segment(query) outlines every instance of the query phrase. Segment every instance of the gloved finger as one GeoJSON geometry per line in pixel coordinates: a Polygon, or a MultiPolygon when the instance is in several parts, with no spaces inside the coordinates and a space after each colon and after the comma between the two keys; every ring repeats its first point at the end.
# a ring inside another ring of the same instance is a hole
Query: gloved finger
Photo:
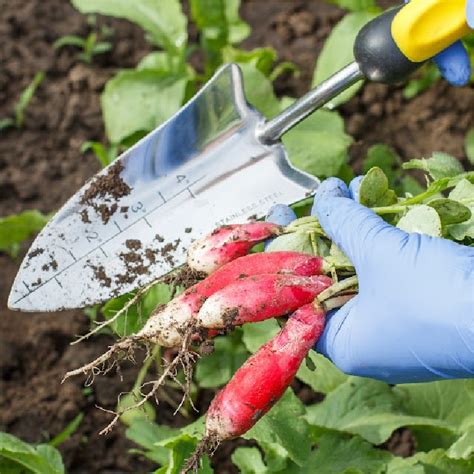
{"type": "Polygon", "coordinates": [[[358,176],[353,179],[352,180],[349,185],[349,197],[355,201],[360,203],[360,186],[364,176],[358,176]]]}
{"type": "MultiPolygon", "coordinates": [[[[295,220],[297,216],[293,210],[289,206],[281,204],[276,204],[270,209],[266,216],[265,221],[284,226],[288,225],[295,220]]],[[[264,247],[266,251],[266,249],[273,239],[268,239],[265,243],[264,247]]]]}
{"type": "MultiPolygon", "coordinates": [[[[330,183],[326,186],[324,181],[318,189],[316,193],[312,211],[318,218],[322,227],[328,235],[353,263],[357,269],[371,254],[375,257],[382,252],[375,251],[379,248],[398,250],[406,237],[406,233],[388,224],[369,209],[346,197],[341,197],[341,188],[330,183]]],[[[349,193],[346,187],[346,196],[349,193]]]]}
{"type": "Polygon", "coordinates": [[[467,22],[470,27],[474,29],[474,0],[468,0],[466,4],[466,14],[467,22]]]}
{"type": "Polygon", "coordinates": [[[461,41],[458,41],[434,57],[433,60],[436,64],[442,75],[448,82],[454,86],[463,86],[469,83],[471,75],[471,65],[469,55],[461,41]]]}
{"type": "MultiPolygon", "coordinates": [[[[469,83],[471,75],[471,65],[468,53],[461,41],[458,41],[434,57],[433,60],[436,64],[442,75],[452,86],[463,86],[469,83]]],[[[474,27],[474,0],[468,0],[466,4],[466,16],[468,23],[471,27],[474,27]]],[[[404,0],[404,3],[408,3],[411,0],[404,0]]]]}
{"type": "Polygon", "coordinates": [[[335,363],[334,359],[337,358],[339,368],[339,362],[342,362],[348,356],[346,348],[340,346],[337,336],[346,320],[357,304],[358,297],[356,296],[342,307],[340,309],[331,311],[327,313],[325,328],[321,336],[315,346],[315,350],[335,363]]]}

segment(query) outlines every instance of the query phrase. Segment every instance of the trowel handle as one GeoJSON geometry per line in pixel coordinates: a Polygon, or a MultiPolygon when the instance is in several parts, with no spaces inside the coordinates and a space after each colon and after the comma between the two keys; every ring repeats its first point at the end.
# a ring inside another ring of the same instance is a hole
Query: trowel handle
{"type": "Polygon", "coordinates": [[[387,11],[373,20],[363,27],[357,36],[354,46],[354,57],[363,75],[370,80],[389,84],[403,81],[426,61],[466,35],[471,31],[466,20],[466,0],[412,0],[407,4],[387,11]]]}
{"type": "Polygon", "coordinates": [[[336,73],[296,101],[276,117],[262,125],[258,132],[259,139],[269,144],[280,139],[282,135],[310,114],[328,102],[350,86],[364,78],[377,82],[394,83],[404,80],[412,73],[422,66],[424,62],[467,34],[471,31],[466,21],[466,0],[412,0],[407,4],[387,11],[366,24],[357,35],[354,46],[355,61],[336,73]]]}

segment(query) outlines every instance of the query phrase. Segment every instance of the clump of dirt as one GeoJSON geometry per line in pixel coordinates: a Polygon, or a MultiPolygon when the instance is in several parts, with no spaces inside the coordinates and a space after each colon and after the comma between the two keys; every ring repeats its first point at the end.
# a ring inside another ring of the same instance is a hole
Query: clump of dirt
{"type": "Polygon", "coordinates": [[[108,276],[104,267],[105,266],[96,266],[90,265],[94,273],[95,278],[99,280],[104,287],[110,288],[112,281],[112,279],[108,276]]]}
{"type": "MultiPolygon", "coordinates": [[[[118,161],[110,167],[107,173],[98,175],[93,179],[80,199],[80,203],[88,206],[94,209],[101,217],[103,223],[107,224],[111,217],[118,209],[117,201],[130,194],[131,190],[130,186],[124,182],[120,175],[124,168],[122,163],[118,161]]],[[[81,217],[83,222],[88,222],[89,218],[87,212],[81,211],[81,217]]]]}

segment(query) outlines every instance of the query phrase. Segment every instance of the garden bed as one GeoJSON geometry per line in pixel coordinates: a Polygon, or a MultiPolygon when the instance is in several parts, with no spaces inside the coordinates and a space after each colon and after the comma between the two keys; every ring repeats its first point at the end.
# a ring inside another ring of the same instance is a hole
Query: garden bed
{"type": "MultiPolygon", "coordinates": [[[[7,116],[22,91],[39,70],[45,71],[46,77],[29,106],[23,130],[11,129],[0,132],[0,215],[4,216],[28,209],[38,209],[46,213],[55,210],[100,167],[91,153],[81,155],[80,146],[87,140],[105,141],[99,102],[100,93],[106,81],[120,68],[133,67],[150,50],[142,31],[125,21],[104,20],[114,31],[112,51],[96,57],[90,66],[79,61],[73,48],[53,49],[53,41],[66,34],[86,35],[88,29],[86,18],[75,10],[64,0],[11,0],[2,7],[0,91],[0,116],[7,116]]],[[[89,321],[82,311],[41,314],[14,313],[6,309],[6,302],[19,262],[1,253],[0,364],[0,429],[30,442],[44,441],[59,433],[80,411],[85,416],[76,433],[60,447],[69,473],[143,472],[152,467],[150,462],[126,452],[134,445],[125,438],[123,425],[102,438],[97,434],[109,420],[109,415],[96,409],[96,405],[114,409],[117,394],[133,383],[137,369],[130,365],[123,365],[123,380],[114,373],[98,379],[92,388],[84,390],[80,378],[60,383],[63,374],[102,353],[113,340],[105,335],[75,346],[69,346],[75,335],[87,332],[89,321]]],[[[424,93],[409,101],[402,97],[402,88],[371,84],[341,108],[349,132],[356,140],[351,149],[351,164],[357,170],[370,145],[382,142],[392,146],[404,160],[431,154],[434,149],[464,158],[464,137],[474,121],[474,95],[470,89],[455,89],[440,81],[424,93]]],[[[342,11],[319,0],[243,1],[242,16],[252,27],[252,34],[242,45],[246,48],[268,45],[276,48],[281,60],[292,61],[302,70],[299,76],[283,75],[275,82],[278,95],[299,96],[309,88],[316,58],[333,25],[342,17],[342,11]]],[[[229,452],[237,445],[250,442],[227,443],[212,460],[217,473],[237,472],[230,462],[229,452]]],[[[397,432],[386,446],[396,454],[409,455],[413,447],[409,432],[397,432]]],[[[178,426],[187,420],[172,416],[173,408],[164,401],[157,410],[158,420],[178,426]]],[[[302,400],[314,402],[314,394],[299,382],[295,385],[302,400]]],[[[212,397],[212,391],[203,391],[197,406],[204,411],[212,397]]],[[[199,57],[193,57],[193,63],[199,67],[199,57]]]]}

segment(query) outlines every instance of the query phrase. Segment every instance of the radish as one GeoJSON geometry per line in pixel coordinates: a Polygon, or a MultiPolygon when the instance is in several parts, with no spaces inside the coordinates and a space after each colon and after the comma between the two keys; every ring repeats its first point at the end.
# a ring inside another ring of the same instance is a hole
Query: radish
{"type": "Polygon", "coordinates": [[[271,318],[285,315],[294,311],[305,304],[312,302],[315,297],[332,284],[330,277],[322,276],[303,277],[289,274],[264,274],[245,278],[230,284],[213,294],[203,305],[198,314],[197,326],[207,328],[228,328],[250,322],[256,322],[271,318]]]}
{"type": "MultiPolygon", "coordinates": [[[[144,327],[136,336],[167,347],[175,347],[180,345],[185,331],[208,297],[240,278],[267,273],[281,274],[290,273],[303,276],[315,275],[321,272],[323,262],[321,258],[297,252],[275,252],[271,253],[259,253],[244,256],[230,262],[174,299],[163,308],[151,315],[144,327]]],[[[213,325],[206,324],[205,328],[211,328],[213,325]]],[[[312,285],[322,287],[321,283],[312,285]]],[[[299,306],[307,302],[305,299],[299,306]]],[[[219,324],[218,328],[224,327],[219,324]]],[[[286,313],[280,312],[279,315],[286,313]]]]}
{"type": "Polygon", "coordinates": [[[119,354],[127,354],[138,342],[150,342],[159,344],[166,347],[177,347],[181,346],[188,328],[206,299],[214,293],[240,278],[263,273],[292,273],[303,276],[319,274],[324,266],[321,258],[298,252],[283,252],[260,253],[244,256],[233,261],[222,267],[204,280],[196,284],[174,299],[163,308],[152,314],[142,329],[136,334],[123,339],[110,347],[109,350],[93,361],[77,369],[70,371],[65,375],[64,380],[75,375],[98,371],[98,367],[102,366],[110,359],[119,354]]]}
{"type": "Polygon", "coordinates": [[[279,400],[291,383],[308,351],[313,347],[323,331],[325,322],[325,312],[319,304],[308,304],[298,309],[288,320],[284,328],[272,339],[264,345],[239,368],[230,381],[217,395],[211,403],[207,414],[205,436],[193,457],[189,459],[183,472],[187,472],[197,465],[200,455],[204,452],[215,449],[223,441],[243,435],[279,400]]]}
{"type": "Polygon", "coordinates": [[[231,261],[248,253],[253,246],[270,238],[279,235],[283,232],[283,227],[272,223],[264,222],[253,222],[246,224],[239,224],[223,226],[217,229],[210,234],[194,242],[188,250],[188,256],[187,263],[192,269],[210,274],[220,267],[231,261]]]}

